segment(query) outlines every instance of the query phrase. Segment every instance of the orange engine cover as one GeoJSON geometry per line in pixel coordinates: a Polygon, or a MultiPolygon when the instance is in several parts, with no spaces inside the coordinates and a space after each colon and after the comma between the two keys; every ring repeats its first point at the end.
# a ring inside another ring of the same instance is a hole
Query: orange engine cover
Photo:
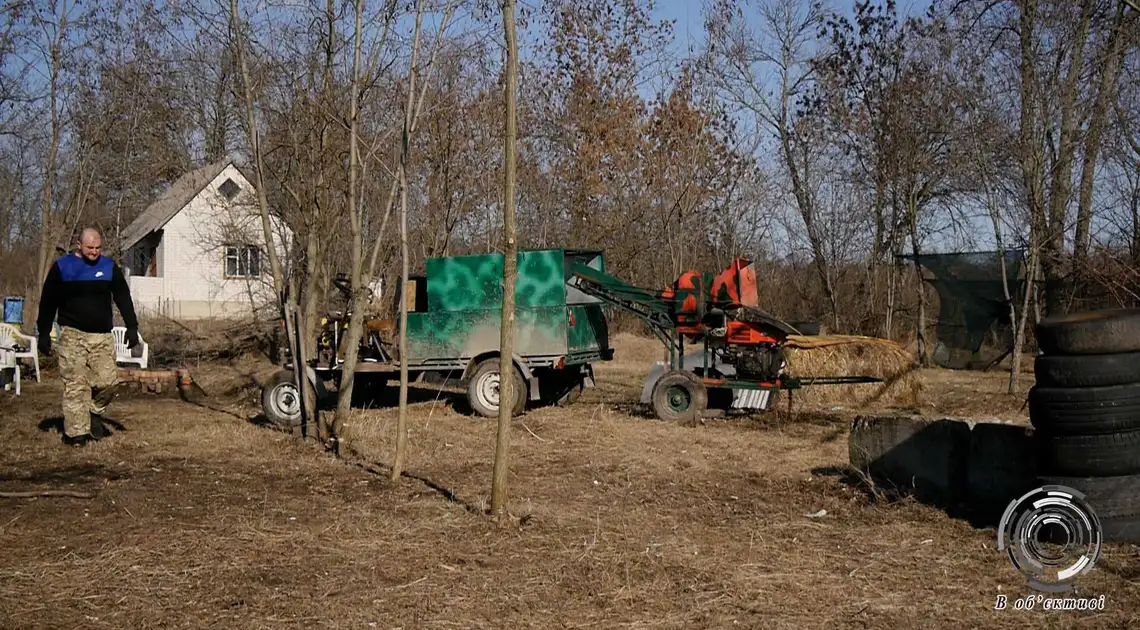
{"type": "Polygon", "coordinates": [[[779,343],[778,340],[766,334],[749,322],[743,322],[731,321],[727,323],[727,332],[725,338],[726,343],[742,345],[775,344],[779,343]]]}
{"type": "Polygon", "coordinates": [[[759,306],[757,280],[751,261],[743,258],[737,258],[723,271],[713,279],[709,292],[714,303],[744,306],[759,306]]]}

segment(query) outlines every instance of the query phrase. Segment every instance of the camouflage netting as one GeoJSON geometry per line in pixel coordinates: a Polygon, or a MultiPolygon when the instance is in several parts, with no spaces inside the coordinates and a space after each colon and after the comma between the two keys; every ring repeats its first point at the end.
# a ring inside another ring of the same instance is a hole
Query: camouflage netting
{"type": "MultiPolygon", "coordinates": [[[[920,255],[918,263],[934,276],[928,283],[936,289],[939,297],[939,308],[936,337],[931,361],[942,367],[958,369],[982,366],[999,357],[1012,346],[1013,330],[1002,280],[1000,251],[920,255]]],[[[1021,249],[1005,252],[1006,276],[1014,303],[1020,305],[1024,289],[1024,253],[1021,249]]],[[[915,256],[902,256],[912,262],[915,256]]]]}

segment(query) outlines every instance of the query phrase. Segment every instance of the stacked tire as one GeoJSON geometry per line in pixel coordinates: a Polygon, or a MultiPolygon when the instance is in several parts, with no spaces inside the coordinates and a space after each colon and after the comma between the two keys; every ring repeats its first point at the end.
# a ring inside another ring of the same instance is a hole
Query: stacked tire
{"type": "Polygon", "coordinates": [[[1055,316],[1043,319],[1035,329],[1041,354],[1035,360],[1036,385],[1029,390],[1029,413],[1039,451],[1038,471],[1042,484],[1059,484],[1081,491],[1099,519],[1105,541],[1140,543],[1140,309],[1112,309],[1055,316]]]}

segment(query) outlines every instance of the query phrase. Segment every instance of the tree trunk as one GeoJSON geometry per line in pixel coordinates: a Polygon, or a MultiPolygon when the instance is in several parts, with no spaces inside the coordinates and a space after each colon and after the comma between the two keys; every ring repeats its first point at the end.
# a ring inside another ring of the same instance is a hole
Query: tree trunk
{"type": "Polygon", "coordinates": [[[515,216],[516,136],[517,43],[515,31],[515,0],[504,0],[502,8],[506,48],[504,176],[503,193],[503,225],[505,242],[500,345],[500,390],[496,444],[493,471],[491,505],[492,517],[498,519],[505,514],[509,457],[509,429],[514,406],[511,402],[515,393],[513,354],[515,287],[517,255],[515,216]]]}
{"type": "Polygon", "coordinates": [[[917,231],[917,202],[912,192],[908,200],[908,219],[912,252],[914,257],[913,266],[915,273],[917,289],[918,305],[916,332],[916,340],[919,365],[923,367],[929,366],[929,355],[927,347],[926,330],[926,303],[925,284],[919,257],[921,253],[917,231]]]}
{"type": "Polygon", "coordinates": [[[1031,237],[1028,268],[1026,272],[1026,284],[1021,309],[1021,316],[1017,322],[1017,326],[1011,358],[1012,365],[1008,389],[1010,394],[1016,394],[1020,367],[1022,350],[1025,340],[1027,323],[1029,315],[1029,304],[1031,296],[1035,293],[1036,279],[1038,272],[1038,251],[1031,237]]]}
{"type": "Polygon", "coordinates": [[[250,145],[253,156],[255,183],[263,238],[270,262],[275,291],[277,295],[279,311],[285,320],[287,340],[293,357],[294,376],[300,384],[306,381],[305,366],[301,364],[297,351],[297,332],[291,314],[296,311],[295,293],[286,289],[285,268],[277,252],[270,218],[264,173],[265,169],[257,123],[255,104],[245,50],[245,44],[238,13],[237,0],[230,0],[230,26],[241,77],[243,98],[250,145]]]}
{"type": "MultiPolygon", "coordinates": [[[[317,288],[319,277],[319,267],[322,250],[317,239],[310,237],[307,244],[305,282],[301,291],[300,320],[300,328],[297,333],[306,358],[311,359],[316,358],[317,344],[317,288]]],[[[316,388],[307,378],[302,381],[304,387],[303,400],[306,407],[306,417],[315,423],[319,439],[326,439],[328,432],[318,413],[316,388]]]]}
{"type": "Polygon", "coordinates": [[[407,438],[408,353],[407,348],[407,313],[409,273],[409,258],[407,232],[407,170],[410,141],[415,113],[416,56],[418,48],[418,38],[422,15],[422,7],[417,7],[416,41],[408,76],[408,92],[405,107],[399,168],[398,172],[400,191],[400,240],[402,260],[399,320],[399,337],[400,375],[396,450],[391,475],[392,482],[398,481],[402,473],[406,456],[407,438]]]}
{"type": "Polygon", "coordinates": [[[409,380],[408,373],[407,327],[408,311],[409,258],[407,232],[407,186],[406,165],[407,137],[405,136],[404,156],[398,172],[400,183],[400,234],[402,269],[401,274],[401,296],[399,314],[399,351],[400,359],[398,415],[396,449],[391,475],[392,482],[398,481],[406,460],[408,414],[407,405],[409,380]]]}
{"type": "MultiPolygon", "coordinates": [[[[358,356],[358,346],[363,336],[363,321],[367,291],[354,291],[350,303],[352,312],[345,337],[346,353],[342,374],[342,387],[338,395],[350,399],[358,356]]],[[[383,214],[378,233],[368,235],[373,244],[370,256],[364,267],[367,271],[361,278],[370,282],[378,276],[378,266],[380,252],[385,242],[384,236],[400,184],[399,177],[394,177],[386,201],[383,207],[383,214]]],[[[418,60],[423,10],[423,0],[418,0],[416,10],[416,19],[413,37],[409,79],[413,77],[418,60]]],[[[422,83],[419,99],[411,119],[411,125],[407,132],[409,137],[415,130],[418,115],[422,109],[428,83],[426,78],[422,83]]],[[[334,422],[334,431],[338,434],[350,409],[348,402],[338,402],[337,412],[334,422]]],[[[441,39],[447,27],[454,5],[450,3],[446,7],[439,28],[441,39]]],[[[426,69],[430,72],[441,46],[436,46],[426,69]]],[[[409,88],[408,103],[410,108],[415,99],[413,90],[409,88]]],[[[395,0],[389,0],[389,14],[395,9],[395,0]]]]}
{"type": "Polygon", "coordinates": [[[894,265],[889,264],[885,266],[885,271],[887,275],[886,286],[886,303],[882,334],[884,338],[891,339],[893,332],[893,321],[896,297],[895,292],[896,275],[894,265]]]}
{"type": "Polygon", "coordinates": [[[338,392],[337,406],[331,430],[334,450],[338,452],[341,429],[351,410],[352,393],[354,388],[360,341],[362,337],[362,312],[364,289],[362,285],[363,251],[362,237],[363,223],[358,195],[360,161],[359,146],[359,91],[362,36],[362,20],[365,0],[354,0],[355,15],[353,63],[349,119],[350,153],[348,202],[350,222],[350,245],[351,267],[349,283],[351,290],[349,301],[351,326],[344,340],[345,355],[338,392]]]}
{"type": "Polygon", "coordinates": [[[1112,29],[1106,46],[1107,50],[1100,83],[1090,117],[1085,142],[1079,193],[1074,259],[1077,273],[1083,274],[1091,244],[1092,197],[1096,166],[1108,103],[1115,97],[1115,89],[1122,64],[1124,49],[1121,34],[1124,17],[1124,3],[1118,3],[1117,10],[1112,29]]]}
{"type": "MultiPolygon", "coordinates": [[[[55,256],[55,246],[54,239],[58,236],[56,232],[58,228],[54,208],[54,183],[56,179],[56,169],[62,133],[62,122],[60,118],[59,95],[59,86],[62,63],[62,44],[68,25],[68,9],[65,3],[60,14],[55,40],[51,43],[50,56],[49,95],[50,121],[50,144],[48,154],[44,165],[41,214],[41,233],[36,280],[37,284],[44,282],[55,256]]],[[[38,313],[40,291],[34,291],[29,306],[29,313],[38,313]]],[[[41,335],[47,334],[51,331],[39,331],[41,335]]]]}
{"type": "Polygon", "coordinates": [[[1093,0],[1083,0],[1080,20],[1072,50],[1060,100],[1061,126],[1056,162],[1051,169],[1047,225],[1046,255],[1044,261],[1046,300],[1048,314],[1059,314],[1065,307],[1068,280],[1065,261],[1065,226],[1066,212],[1071,194],[1072,165],[1076,149],[1079,121],[1076,111],[1079,78],[1083,63],[1083,54],[1088,35],[1093,0]]]}

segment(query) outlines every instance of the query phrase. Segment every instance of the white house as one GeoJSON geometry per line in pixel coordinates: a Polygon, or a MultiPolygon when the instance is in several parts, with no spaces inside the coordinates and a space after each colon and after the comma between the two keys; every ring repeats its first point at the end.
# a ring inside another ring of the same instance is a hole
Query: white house
{"type": "MultiPolygon", "coordinates": [[[[176,319],[248,316],[254,308],[273,300],[273,287],[255,190],[250,181],[229,158],[185,174],[123,230],[120,236],[121,265],[127,274],[134,304],[140,314],[159,314],[176,319]]],[[[279,221],[274,220],[274,239],[281,254],[289,238],[279,221]]]]}

